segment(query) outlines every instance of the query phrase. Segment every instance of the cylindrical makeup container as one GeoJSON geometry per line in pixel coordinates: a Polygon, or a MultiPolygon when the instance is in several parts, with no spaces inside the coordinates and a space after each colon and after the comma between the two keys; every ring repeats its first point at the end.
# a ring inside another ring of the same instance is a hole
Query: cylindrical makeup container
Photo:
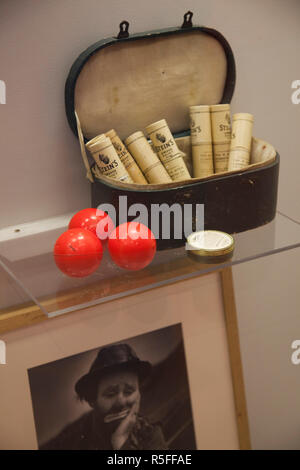
{"type": "Polygon", "coordinates": [[[196,178],[209,176],[214,173],[213,159],[212,142],[211,128],[210,107],[205,105],[200,105],[198,106],[190,106],[190,120],[191,140],[192,150],[193,172],[193,177],[196,178]]]}
{"type": "Polygon", "coordinates": [[[228,169],[228,165],[230,149],[231,137],[230,104],[220,104],[218,105],[211,105],[210,108],[212,135],[213,146],[214,162],[215,173],[226,172],[228,169]]]}
{"type": "Polygon", "coordinates": [[[129,151],[136,161],[141,169],[147,180],[151,184],[168,183],[172,181],[166,170],[157,156],[152,149],[145,136],[142,131],[138,131],[131,135],[125,140],[125,144],[129,151]]]}
{"type": "Polygon", "coordinates": [[[87,143],[86,145],[95,160],[98,167],[102,175],[124,182],[131,183],[133,182],[130,176],[127,172],[116,151],[110,139],[104,136],[104,138],[100,138],[87,143]]]}
{"type": "Polygon", "coordinates": [[[110,138],[113,145],[119,157],[133,181],[138,184],[148,184],[148,183],[145,177],[135,161],[129,152],[124,144],[119,137],[114,129],[109,130],[111,131],[106,132],[106,136],[110,138]]]}
{"type": "Polygon", "coordinates": [[[182,153],[178,148],[174,138],[169,128],[165,119],[163,119],[146,127],[146,130],[153,144],[156,153],[166,169],[172,180],[175,181],[190,179],[191,177],[183,159],[182,153]]]}
{"type": "Polygon", "coordinates": [[[241,169],[249,165],[250,161],[250,156],[252,136],[253,120],[253,115],[246,113],[238,113],[233,116],[232,121],[232,133],[230,151],[228,169],[228,171],[232,171],[241,169]]]}

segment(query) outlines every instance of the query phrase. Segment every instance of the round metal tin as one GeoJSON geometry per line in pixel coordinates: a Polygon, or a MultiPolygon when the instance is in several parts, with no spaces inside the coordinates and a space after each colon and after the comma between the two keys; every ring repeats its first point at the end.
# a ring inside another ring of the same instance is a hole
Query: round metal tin
{"type": "Polygon", "coordinates": [[[186,250],[189,252],[187,253],[200,258],[204,261],[216,263],[225,260],[231,257],[233,253],[234,247],[234,241],[233,237],[225,232],[213,230],[203,230],[205,231],[193,232],[187,239],[186,250]]]}

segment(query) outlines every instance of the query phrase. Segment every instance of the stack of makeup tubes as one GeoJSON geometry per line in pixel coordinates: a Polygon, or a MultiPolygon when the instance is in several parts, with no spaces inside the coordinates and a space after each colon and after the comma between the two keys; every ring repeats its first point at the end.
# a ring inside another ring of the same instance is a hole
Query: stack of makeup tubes
{"type": "MultiPolygon", "coordinates": [[[[116,180],[128,183],[143,184],[160,184],[192,179],[184,160],[184,155],[179,149],[165,119],[163,119],[145,127],[150,140],[149,142],[142,131],[136,132],[127,137],[123,143],[114,129],[95,137],[86,143],[86,147],[93,157],[96,163],[94,170],[95,176],[105,175],[116,180]]],[[[202,105],[189,107],[193,170],[193,178],[204,178],[214,174],[243,169],[250,164],[250,156],[253,122],[253,115],[246,113],[240,113],[233,115],[231,127],[230,110],[230,104],[221,104],[217,105],[202,105]]]]}

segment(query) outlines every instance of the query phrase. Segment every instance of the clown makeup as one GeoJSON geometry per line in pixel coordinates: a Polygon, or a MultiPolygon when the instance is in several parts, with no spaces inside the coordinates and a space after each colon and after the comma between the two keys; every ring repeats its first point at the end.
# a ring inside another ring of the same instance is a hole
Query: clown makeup
{"type": "Polygon", "coordinates": [[[140,396],[138,376],[136,372],[128,370],[124,370],[120,371],[115,371],[108,374],[101,378],[98,385],[97,396],[94,406],[105,424],[124,419],[128,414],[134,404],[139,403],[140,396]]]}

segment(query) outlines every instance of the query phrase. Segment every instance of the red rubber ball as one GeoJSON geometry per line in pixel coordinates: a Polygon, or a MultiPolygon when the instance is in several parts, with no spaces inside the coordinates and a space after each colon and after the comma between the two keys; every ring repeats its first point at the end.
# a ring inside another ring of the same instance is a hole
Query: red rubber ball
{"type": "Polygon", "coordinates": [[[84,277],[89,275],[96,271],[100,264],[103,254],[103,248],[100,240],[90,231],[79,228],[76,228],[65,231],[57,240],[54,247],[54,259],[57,266],[63,273],[71,277],[84,277]]]}
{"type": "Polygon", "coordinates": [[[142,269],[151,263],[156,251],[156,240],[151,230],[143,224],[136,222],[127,222],[117,227],[111,234],[109,238],[108,247],[111,258],[118,266],[128,270],[138,270],[142,269]]]}
{"type": "Polygon", "coordinates": [[[96,208],[88,208],[81,210],[74,215],[70,221],[68,229],[79,228],[86,229],[91,231],[95,235],[102,241],[107,240],[110,234],[115,227],[114,223],[107,213],[103,211],[96,208]]]}

